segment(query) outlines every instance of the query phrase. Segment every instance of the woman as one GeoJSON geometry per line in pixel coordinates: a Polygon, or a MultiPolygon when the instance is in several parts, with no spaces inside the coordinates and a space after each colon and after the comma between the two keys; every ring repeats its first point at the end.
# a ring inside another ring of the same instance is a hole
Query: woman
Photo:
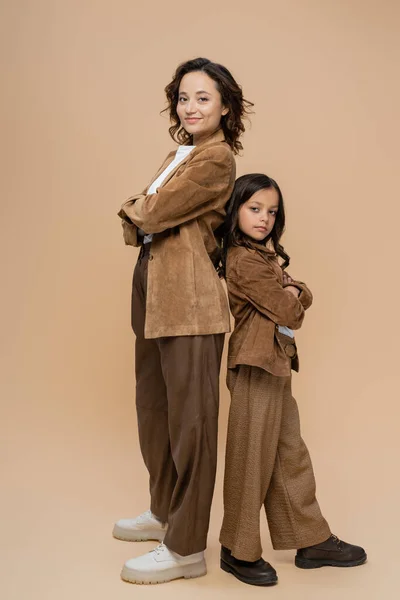
{"type": "Polygon", "coordinates": [[[172,138],[181,144],[178,149],[170,153],[144,193],[128,198],[119,212],[123,226],[125,243],[141,247],[133,279],[132,302],[132,325],[136,338],[136,401],[141,451],[150,476],[151,509],[133,519],[121,519],[114,527],[114,537],[134,541],[153,539],[164,540],[154,551],[126,562],[121,575],[124,580],[136,583],[153,583],[200,576],[207,572],[204,557],[216,471],[220,365],[225,333],[230,329],[227,300],[215,268],[220,256],[219,241],[214,233],[224,220],[224,207],[231,194],[235,179],[234,155],[242,148],[239,138],[244,131],[243,118],[252,104],[244,100],[241,89],[226,68],[202,57],[179,65],[170,84],[165,88],[172,125],[169,130],[172,138]]]}

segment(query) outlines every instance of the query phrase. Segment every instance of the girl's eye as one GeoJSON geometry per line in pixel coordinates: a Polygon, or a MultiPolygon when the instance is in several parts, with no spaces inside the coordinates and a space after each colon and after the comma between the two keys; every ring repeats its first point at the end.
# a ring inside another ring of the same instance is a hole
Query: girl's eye
{"type": "Polygon", "coordinates": [[[250,207],[250,210],[254,212],[258,212],[259,210],[259,208],[257,207],[250,207]]]}
{"type": "Polygon", "coordinates": [[[179,102],[183,102],[186,101],[186,98],[181,96],[179,98],[179,102]]]}
{"type": "Polygon", "coordinates": [[[276,216],[277,212],[278,211],[272,210],[274,211],[270,211],[270,214],[274,216],[276,216]]]}
{"type": "Polygon", "coordinates": [[[200,96],[199,101],[203,102],[207,102],[208,100],[208,98],[206,97],[201,97],[200,96]]]}

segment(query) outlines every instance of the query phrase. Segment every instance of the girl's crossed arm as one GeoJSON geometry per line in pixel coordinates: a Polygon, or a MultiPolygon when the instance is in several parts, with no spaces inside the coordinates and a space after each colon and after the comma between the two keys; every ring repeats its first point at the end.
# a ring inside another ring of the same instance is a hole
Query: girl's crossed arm
{"type": "Polygon", "coordinates": [[[301,290],[299,299],[289,290],[285,290],[271,259],[264,259],[258,252],[248,251],[239,256],[235,268],[231,273],[230,278],[236,280],[236,285],[254,307],[278,325],[286,326],[292,329],[300,329],[304,318],[305,308],[302,303],[303,295],[307,305],[311,304],[311,293],[305,285],[297,281],[290,284],[301,290]]]}
{"type": "Polygon", "coordinates": [[[306,285],[305,283],[296,280],[290,277],[290,275],[285,271],[283,271],[283,287],[286,292],[292,293],[295,297],[299,299],[302,304],[304,309],[306,310],[312,305],[313,297],[311,291],[306,285]]]}

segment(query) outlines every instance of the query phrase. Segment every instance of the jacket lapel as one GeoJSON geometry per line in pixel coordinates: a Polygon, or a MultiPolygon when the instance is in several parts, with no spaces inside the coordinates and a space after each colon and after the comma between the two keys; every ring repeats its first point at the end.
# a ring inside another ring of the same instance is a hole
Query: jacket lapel
{"type": "Polygon", "coordinates": [[[176,152],[177,151],[171,151],[167,156],[167,157],[164,161],[159,169],[150,181],[148,185],[145,189],[144,193],[147,194],[147,190],[149,189],[152,184],[158,177],[168,166],[173,160],[175,156],[176,152]]]}

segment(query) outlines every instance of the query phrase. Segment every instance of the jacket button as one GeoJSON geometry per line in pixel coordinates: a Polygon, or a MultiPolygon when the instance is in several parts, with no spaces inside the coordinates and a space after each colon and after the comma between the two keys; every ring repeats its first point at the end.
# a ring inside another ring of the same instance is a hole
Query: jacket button
{"type": "Polygon", "coordinates": [[[285,346],[285,351],[286,355],[290,358],[294,358],[296,354],[296,348],[294,344],[289,344],[285,346]]]}

